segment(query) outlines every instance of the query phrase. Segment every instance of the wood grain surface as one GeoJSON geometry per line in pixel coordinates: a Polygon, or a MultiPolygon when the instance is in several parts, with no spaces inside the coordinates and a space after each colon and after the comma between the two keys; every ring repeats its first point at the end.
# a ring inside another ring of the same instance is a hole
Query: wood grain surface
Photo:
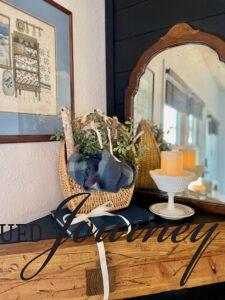
{"type": "MultiPolygon", "coordinates": [[[[59,248],[52,259],[44,270],[38,275],[30,281],[22,281],[20,278],[20,272],[24,265],[40,253],[49,248],[53,244],[54,240],[41,241],[34,243],[33,242],[5,245],[0,245],[0,299],[8,300],[45,299],[102,299],[102,295],[87,296],[87,280],[86,275],[87,271],[99,268],[99,261],[97,248],[95,242],[92,238],[88,238],[84,243],[77,244],[69,240],[59,248]]],[[[181,289],[180,282],[183,273],[200,244],[202,240],[192,244],[189,237],[183,242],[175,244],[169,239],[161,243],[157,242],[157,231],[148,241],[143,243],[141,236],[131,243],[128,243],[125,238],[113,243],[106,241],[105,245],[109,267],[113,267],[115,271],[115,291],[110,294],[110,299],[119,299],[151,294],[167,291],[181,289]]],[[[196,266],[185,287],[192,287],[225,281],[225,222],[220,222],[216,232],[220,231],[220,233],[207,249],[196,266]]],[[[27,271],[26,276],[31,275],[40,267],[46,257],[46,255],[33,262],[27,271]]],[[[213,224],[206,224],[203,232],[213,224]]],[[[197,225],[191,225],[191,230],[197,225]]],[[[171,227],[169,233],[175,228],[171,227]]],[[[180,240],[184,235],[179,235],[180,240]]]]}

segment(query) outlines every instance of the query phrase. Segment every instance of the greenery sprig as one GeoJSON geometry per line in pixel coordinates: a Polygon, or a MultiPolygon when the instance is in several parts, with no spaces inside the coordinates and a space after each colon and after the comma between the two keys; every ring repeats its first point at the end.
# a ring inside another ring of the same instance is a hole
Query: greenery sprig
{"type": "Polygon", "coordinates": [[[164,133],[162,129],[155,124],[154,123],[150,123],[150,126],[157,143],[159,147],[160,151],[170,151],[171,149],[171,145],[167,142],[165,141],[164,137],[164,133]]]}
{"type": "Polygon", "coordinates": [[[111,142],[112,144],[113,155],[119,159],[133,165],[136,165],[139,159],[143,154],[144,150],[135,138],[133,127],[133,123],[131,121],[124,124],[117,122],[116,128],[112,128],[114,124],[113,123],[112,119],[107,117],[100,112],[96,110],[88,115],[87,115],[84,123],[82,123],[82,119],[78,121],[75,119],[73,123],[73,136],[75,145],[79,145],[80,152],[86,159],[95,157],[99,155],[101,150],[95,131],[90,129],[88,126],[91,122],[97,123],[97,128],[101,135],[103,148],[110,151],[110,144],[109,142],[107,128],[109,128],[111,133],[114,131],[117,131],[116,138],[112,136],[111,142]]]}

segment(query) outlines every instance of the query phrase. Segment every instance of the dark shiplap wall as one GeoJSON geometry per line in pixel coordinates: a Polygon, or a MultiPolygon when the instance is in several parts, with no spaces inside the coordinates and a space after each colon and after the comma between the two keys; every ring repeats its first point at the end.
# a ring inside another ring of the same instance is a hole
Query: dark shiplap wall
{"type": "Polygon", "coordinates": [[[107,16],[111,16],[111,21],[107,20],[107,24],[111,25],[111,29],[108,28],[106,34],[110,34],[107,39],[107,70],[108,80],[107,84],[108,96],[108,114],[117,114],[122,121],[124,118],[124,93],[127,86],[130,74],[142,53],[168,31],[170,27],[179,22],[187,22],[193,27],[215,34],[225,39],[225,0],[106,0],[108,12],[107,16]],[[111,12],[109,15],[109,8],[111,12]]]}

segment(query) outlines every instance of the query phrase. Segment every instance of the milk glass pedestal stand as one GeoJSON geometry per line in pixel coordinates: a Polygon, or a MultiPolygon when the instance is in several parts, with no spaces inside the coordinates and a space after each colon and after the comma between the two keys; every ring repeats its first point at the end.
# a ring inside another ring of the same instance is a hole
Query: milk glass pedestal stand
{"type": "MultiPolygon", "coordinates": [[[[192,181],[197,181],[202,175],[204,171],[204,165],[197,165],[192,168],[186,168],[185,170],[189,172],[194,174],[194,179],[193,177],[192,181]]],[[[188,188],[188,185],[187,187],[180,196],[188,197],[192,195],[191,194],[188,188]]]]}
{"type": "Polygon", "coordinates": [[[161,216],[163,218],[171,220],[178,220],[192,216],[195,213],[193,209],[185,205],[176,203],[174,202],[174,198],[176,194],[184,191],[195,177],[195,174],[184,170],[181,175],[177,176],[170,176],[162,174],[162,169],[158,169],[150,172],[150,174],[159,189],[164,192],[167,192],[168,196],[168,203],[159,203],[155,204],[150,207],[150,211],[157,215],[161,216]]]}

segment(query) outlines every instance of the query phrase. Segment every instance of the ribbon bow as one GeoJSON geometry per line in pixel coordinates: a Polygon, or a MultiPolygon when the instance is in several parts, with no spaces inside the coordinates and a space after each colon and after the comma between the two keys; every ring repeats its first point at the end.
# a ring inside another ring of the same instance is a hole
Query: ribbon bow
{"type": "MultiPolygon", "coordinates": [[[[109,211],[113,209],[114,205],[112,201],[108,201],[92,210],[90,213],[84,214],[77,214],[76,216],[71,223],[71,225],[77,224],[81,222],[86,222],[91,228],[91,222],[90,218],[104,216],[117,216],[122,218],[126,224],[128,228],[126,233],[122,236],[129,234],[131,230],[131,225],[130,223],[124,216],[110,213],[109,211]]],[[[103,241],[97,241],[98,253],[99,251],[100,265],[102,274],[103,282],[103,287],[104,293],[103,300],[108,300],[109,296],[109,277],[106,258],[105,249],[103,241]]],[[[93,233],[95,237],[97,234],[97,230],[96,226],[92,223],[92,233],[93,233]]],[[[70,215],[68,214],[63,217],[63,221],[66,222],[66,218],[70,215]]]]}
{"type": "Polygon", "coordinates": [[[113,205],[112,201],[109,201],[93,209],[90,213],[86,214],[78,214],[73,220],[71,224],[72,225],[77,224],[83,221],[88,223],[89,225],[90,221],[90,218],[102,216],[115,216],[112,214],[108,212],[114,208],[114,203],[113,205]]]}

